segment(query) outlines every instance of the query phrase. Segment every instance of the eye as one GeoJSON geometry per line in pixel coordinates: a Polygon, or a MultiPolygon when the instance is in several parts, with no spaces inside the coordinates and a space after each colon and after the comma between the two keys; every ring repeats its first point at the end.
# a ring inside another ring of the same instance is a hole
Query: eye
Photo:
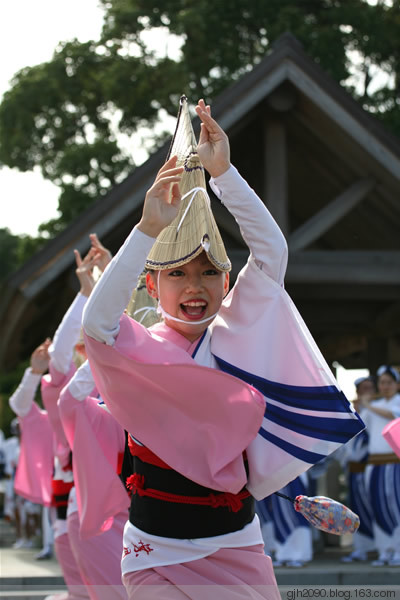
{"type": "Polygon", "coordinates": [[[168,277],[180,277],[184,275],[184,273],[183,271],[179,269],[176,269],[172,271],[168,274],[168,277]]]}
{"type": "Polygon", "coordinates": [[[206,276],[214,276],[219,274],[219,272],[215,269],[208,269],[202,273],[206,276]]]}

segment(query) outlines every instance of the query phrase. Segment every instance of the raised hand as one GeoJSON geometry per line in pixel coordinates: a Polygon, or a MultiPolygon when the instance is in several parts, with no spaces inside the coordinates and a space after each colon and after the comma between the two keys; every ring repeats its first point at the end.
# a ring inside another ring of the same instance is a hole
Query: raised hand
{"type": "Polygon", "coordinates": [[[216,177],[222,174],[230,168],[230,147],[228,137],[223,130],[211,116],[211,110],[210,106],[206,106],[204,100],[200,99],[195,109],[197,114],[202,121],[199,140],[197,148],[200,160],[204,167],[212,177],[216,177]]]}
{"type": "Polygon", "coordinates": [[[151,237],[157,237],[160,232],[174,220],[178,213],[181,196],[179,189],[179,182],[183,171],[183,167],[176,167],[177,156],[173,156],[161,167],[152,186],[146,194],[143,210],[142,217],[137,227],[141,231],[151,237]]]}
{"type": "Polygon", "coordinates": [[[83,260],[78,250],[74,249],[75,258],[77,267],[75,271],[81,285],[80,292],[83,296],[89,297],[91,292],[94,288],[95,282],[93,275],[93,269],[98,263],[97,252],[95,248],[91,248],[83,260]]]}
{"type": "Polygon", "coordinates": [[[30,364],[32,373],[37,374],[44,374],[48,369],[49,362],[50,358],[48,351],[49,347],[51,343],[51,339],[47,338],[42,344],[35,349],[31,356],[30,364]]]}
{"type": "Polygon", "coordinates": [[[112,259],[112,255],[110,251],[103,246],[98,238],[96,233],[89,234],[92,246],[91,246],[96,252],[95,257],[96,263],[100,270],[103,271],[112,259]]]}

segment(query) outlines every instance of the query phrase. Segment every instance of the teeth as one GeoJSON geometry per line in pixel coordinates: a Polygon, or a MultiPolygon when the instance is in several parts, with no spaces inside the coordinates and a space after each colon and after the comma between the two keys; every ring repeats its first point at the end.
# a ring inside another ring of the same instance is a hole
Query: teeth
{"type": "Polygon", "coordinates": [[[206,302],[202,301],[191,301],[183,303],[184,306],[188,306],[197,307],[206,306],[206,302]]]}

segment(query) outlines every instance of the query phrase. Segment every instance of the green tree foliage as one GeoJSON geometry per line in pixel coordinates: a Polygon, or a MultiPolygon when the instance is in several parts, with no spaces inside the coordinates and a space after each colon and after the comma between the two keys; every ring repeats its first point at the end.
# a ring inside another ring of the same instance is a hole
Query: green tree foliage
{"type": "MultiPolygon", "coordinates": [[[[12,370],[7,371],[7,373],[0,373],[0,429],[2,429],[7,438],[10,434],[9,426],[12,420],[15,416],[15,414],[9,405],[8,400],[9,398],[18,386],[21,380],[25,370],[29,365],[29,361],[22,361],[12,370]]],[[[40,398],[37,396],[36,400],[40,402],[40,398]]]]}
{"type": "MultiPolygon", "coordinates": [[[[389,128],[400,134],[399,100],[400,72],[400,0],[379,0],[373,5],[363,0],[164,0],[100,0],[105,12],[103,31],[100,40],[81,43],[75,40],[60,44],[50,62],[23,69],[17,73],[0,106],[0,162],[26,172],[39,164],[44,176],[60,187],[59,206],[61,217],[42,226],[42,231],[52,236],[73,220],[94,200],[122,180],[135,165],[131,155],[120,142],[146,127],[151,132],[166,112],[175,116],[179,95],[184,91],[192,100],[203,96],[209,101],[263,58],[271,45],[284,31],[291,31],[302,43],[306,52],[339,82],[347,87],[365,108],[384,120],[389,128]],[[157,54],[147,43],[149,31],[160,41],[174,35],[182,41],[179,55],[172,57],[166,52],[157,54]],[[389,84],[373,92],[370,83],[377,68],[391,76],[389,84]],[[354,72],[353,59],[357,59],[360,84],[356,87],[349,78],[354,72]]],[[[159,137],[151,135],[150,151],[158,145],[165,134],[162,130],[159,137]]]]}
{"type": "Polygon", "coordinates": [[[2,258],[0,262],[0,289],[3,282],[36,252],[46,243],[47,239],[41,236],[36,238],[26,235],[19,236],[12,234],[8,228],[0,228],[0,255],[2,258]]]}

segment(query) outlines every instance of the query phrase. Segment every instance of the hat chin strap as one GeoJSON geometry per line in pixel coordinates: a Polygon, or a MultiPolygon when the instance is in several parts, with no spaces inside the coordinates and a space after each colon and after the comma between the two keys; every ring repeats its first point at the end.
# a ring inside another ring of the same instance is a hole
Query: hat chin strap
{"type": "MultiPolygon", "coordinates": [[[[161,304],[160,299],[157,310],[157,313],[162,315],[163,318],[188,325],[192,325],[194,326],[200,324],[206,323],[215,318],[218,313],[218,311],[212,315],[204,319],[197,321],[188,321],[174,317],[164,310],[161,304]]],[[[160,296],[160,271],[158,271],[158,291],[160,296]]]]}

